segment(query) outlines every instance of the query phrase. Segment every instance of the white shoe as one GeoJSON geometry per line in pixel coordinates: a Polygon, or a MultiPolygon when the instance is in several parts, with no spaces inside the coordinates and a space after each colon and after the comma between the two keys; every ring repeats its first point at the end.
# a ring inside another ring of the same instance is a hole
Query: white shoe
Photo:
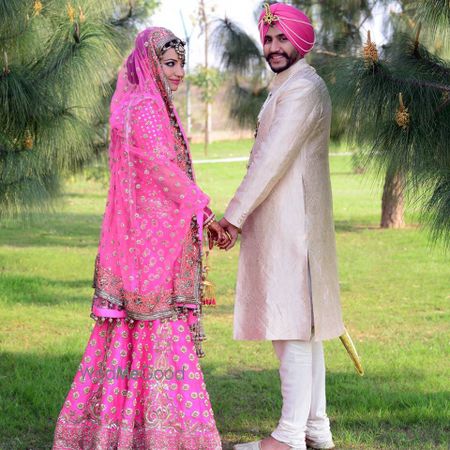
{"type": "Polygon", "coordinates": [[[255,441],[247,443],[239,444],[236,445],[232,448],[235,450],[261,450],[261,441],[259,440],[260,441],[255,441]]]}
{"type": "Polygon", "coordinates": [[[307,436],[305,440],[308,449],[319,450],[334,449],[335,447],[333,440],[328,441],[320,442],[310,439],[307,436]]]}
{"type": "MultiPolygon", "coordinates": [[[[238,444],[233,447],[234,450],[261,450],[261,440],[259,441],[255,441],[247,443],[242,444],[238,444]]],[[[289,447],[290,449],[292,448],[293,450],[293,447],[289,447]]]]}

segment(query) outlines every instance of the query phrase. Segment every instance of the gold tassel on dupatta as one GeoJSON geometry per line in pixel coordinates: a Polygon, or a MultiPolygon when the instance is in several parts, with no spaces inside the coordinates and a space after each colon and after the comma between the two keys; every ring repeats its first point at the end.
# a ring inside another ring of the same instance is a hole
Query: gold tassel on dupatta
{"type": "Polygon", "coordinates": [[[204,332],[202,321],[202,315],[201,306],[193,313],[197,316],[197,319],[190,327],[196,352],[198,358],[204,358],[205,354],[202,348],[202,342],[206,340],[206,336],[204,332]]]}
{"type": "Polygon", "coordinates": [[[210,268],[208,264],[209,251],[207,250],[205,253],[205,260],[202,271],[202,278],[201,293],[202,305],[209,306],[216,306],[215,288],[214,284],[207,279],[210,268]]]}
{"type": "MultiPolygon", "coordinates": [[[[205,355],[205,354],[202,348],[202,342],[206,340],[206,336],[204,332],[202,321],[202,306],[216,306],[215,291],[214,284],[207,279],[210,268],[208,264],[209,250],[206,250],[204,262],[202,265],[202,272],[200,292],[201,303],[195,313],[197,320],[190,326],[193,337],[193,340],[197,356],[202,359],[205,355]]],[[[212,238],[208,234],[208,239],[212,238]]]]}

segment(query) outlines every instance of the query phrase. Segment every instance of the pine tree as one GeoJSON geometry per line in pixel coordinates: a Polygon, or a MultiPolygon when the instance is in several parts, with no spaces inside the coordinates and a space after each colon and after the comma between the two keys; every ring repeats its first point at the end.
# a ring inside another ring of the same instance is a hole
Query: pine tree
{"type": "Polygon", "coordinates": [[[130,27],[134,26],[139,13],[146,13],[158,3],[153,1],[61,0],[0,0],[0,218],[17,217],[48,208],[60,193],[61,183],[65,176],[82,168],[96,154],[96,144],[104,140],[105,107],[108,103],[117,69],[130,42],[130,27]]]}
{"type": "Polygon", "coordinates": [[[233,81],[229,99],[230,115],[241,127],[255,127],[259,111],[268,93],[268,84],[269,80],[265,66],[264,59],[258,45],[248,33],[229,18],[215,20],[212,36],[213,49],[220,57],[224,72],[229,74],[233,81]]]}
{"type": "Polygon", "coordinates": [[[442,59],[449,48],[435,43],[437,39],[448,43],[450,24],[450,6],[446,0],[437,0],[428,2],[403,2],[401,15],[395,18],[395,31],[390,42],[379,49],[368,35],[361,57],[348,59],[335,73],[336,82],[333,89],[342,107],[350,112],[350,120],[354,127],[348,127],[348,136],[360,145],[361,151],[367,165],[376,168],[380,174],[386,174],[383,197],[386,209],[382,220],[385,226],[393,226],[401,213],[395,208],[405,194],[417,201],[422,208],[422,221],[430,225],[433,239],[441,239],[448,245],[450,237],[450,67],[448,59],[442,59]],[[441,52],[441,56],[431,51],[433,47],[441,52]]]}

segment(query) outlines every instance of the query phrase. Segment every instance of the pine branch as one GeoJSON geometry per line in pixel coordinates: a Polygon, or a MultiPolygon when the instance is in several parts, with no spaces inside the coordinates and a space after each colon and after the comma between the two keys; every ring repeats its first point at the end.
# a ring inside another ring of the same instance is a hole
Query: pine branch
{"type": "MultiPolygon", "coordinates": [[[[407,58],[409,65],[413,66],[417,69],[417,64],[420,64],[419,68],[423,71],[426,71],[433,74],[434,78],[437,74],[445,78],[450,81],[450,67],[443,60],[432,54],[422,45],[417,41],[414,44],[414,48],[411,57],[407,58]]],[[[409,46],[403,51],[408,57],[408,47],[410,48],[411,44],[409,41],[406,45],[409,46]]],[[[408,36],[404,36],[405,41],[409,39],[408,36]]]]}
{"type": "Polygon", "coordinates": [[[440,175],[437,180],[430,184],[429,188],[432,193],[428,200],[425,203],[426,211],[434,211],[434,214],[423,213],[422,220],[430,226],[433,242],[441,241],[448,249],[450,246],[450,171],[447,172],[440,175]]]}
{"type": "Polygon", "coordinates": [[[400,84],[409,84],[416,87],[436,89],[442,92],[450,92],[450,86],[439,83],[429,82],[428,81],[409,78],[399,78],[391,75],[386,72],[384,72],[379,75],[386,81],[395,83],[400,84]]]}
{"type": "Polygon", "coordinates": [[[377,2],[374,2],[373,6],[371,7],[363,20],[362,20],[357,28],[357,31],[360,32],[362,27],[367,20],[371,18],[372,18],[372,14],[373,10],[377,4],[377,2]]]}
{"type": "Polygon", "coordinates": [[[128,10],[125,14],[120,17],[116,19],[111,19],[111,24],[114,26],[121,26],[121,27],[128,23],[133,16],[133,7],[130,1],[128,10]]]}
{"type": "Polygon", "coordinates": [[[314,53],[332,57],[344,58],[346,59],[351,57],[351,55],[347,54],[339,53],[323,49],[314,49],[314,53]]]}
{"type": "Polygon", "coordinates": [[[106,0],[84,0],[82,6],[85,11],[77,8],[68,16],[66,0],[45,1],[43,10],[34,15],[32,0],[0,0],[0,38],[10,58],[7,70],[3,70],[4,64],[0,65],[0,219],[39,210],[48,206],[58,193],[59,179],[67,174],[76,172],[95,156],[94,146],[97,142],[97,129],[92,125],[98,123],[107,107],[103,98],[110,95],[109,85],[121,58],[118,49],[127,45],[131,36],[125,33],[120,33],[109,25],[114,5],[106,0]],[[79,29],[73,29],[76,22],[79,29]]]}
{"type": "Polygon", "coordinates": [[[213,31],[211,37],[213,44],[214,50],[221,55],[221,63],[226,69],[236,73],[249,73],[255,70],[261,70],[263,62],[263,57],[257,45],[249,35],[236,24],[227,18],[217,20],[213,31]]]}
{"type": "Polygon", "coordinates": [[[436,108],[436,113],[438,114],[442,112],[446,107],[450,105],[450,99],[448,96],[447,98],[441,105],[436,108]]]}
{"type": "Polygon", "coordinates": [[[268,90],[266,86],[257,88],[253,86],[245,87],[239,84],[237,77],[236,76],[229,101],[230,99],[230,116],[237,121],[238,124],[243,127],[255,127],[257,122],[257,117],[262,105],[268,94],[268,90]]]}
{"type": "Polygon", "coordinates": [[[0,36],[0,43],[3,47],[7,42],[15,41],[27,32],[28,32],[28,28],[29,27],[25,26],[21,28],[19,26],[18,30],[16,26],[16,30],[13,34],[9,33],[5,36],[0,36]]]}
{"type": "Polygon", "coordinates": [[[434,0],[432,1],[417,1],[417,10],[416,17],[420,20],[424,21],[433,32],[435,33],[442,29],[447,36],[450,25],[450,6],[448,0],[434,0]]]}

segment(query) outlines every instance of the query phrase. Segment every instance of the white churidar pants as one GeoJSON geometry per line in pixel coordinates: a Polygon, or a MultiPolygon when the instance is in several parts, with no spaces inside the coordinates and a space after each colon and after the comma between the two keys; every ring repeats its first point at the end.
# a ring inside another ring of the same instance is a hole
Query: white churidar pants
{"type": "Polygon", "coordinates": [[[317,442],[326,442],[332,439],[329,419],[326,414],[325,375],[325,366],[322,342],[293,341],[273,341],[274,348],[280,363],[280,374],[283,403],[281,417],[278,425],[272,435],[277,440],[288,444],[295,449],[306,449],[305,440],[305,435],[317,442]]]}
{"type": "Polygon", "coordinates": [[[311,300],[311,314],[312,332],[310,341],[290,340],[272,340],[275,352],[280,362],[279,370],[281,383],[281,390],[283,402],[281,416],[279,423],[272,435],[278,441],[289,444],[292,448],[301,450],[306,449],[305,436],[317,442],[327,442],[332,440],[332,435],[330,429],[330,422],[327,416],[326,411],[325,366],[323,347],[322,342],[313,342],[314,326],[313,308],[311,300]]]}

